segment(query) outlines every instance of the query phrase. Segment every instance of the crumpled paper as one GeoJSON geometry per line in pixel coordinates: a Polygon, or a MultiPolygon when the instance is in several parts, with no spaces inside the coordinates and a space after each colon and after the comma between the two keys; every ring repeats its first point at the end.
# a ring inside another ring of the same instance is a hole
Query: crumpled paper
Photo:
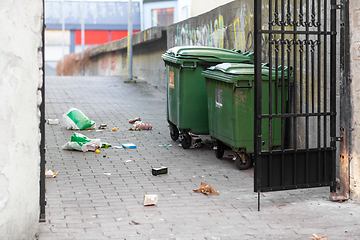
{"type": "Polygon", "coordinates": [[[310,239],[311,240],[327,240],[327,237],[325,236],[319,236],[315,234],[313,234],[310,239]]]}
{"type": "Polygon", "coordinates": [[[220,193],[216,190],[210,185],[203,182],[201,182],[200,187],[200,188],[192,191],[197,192],[201,192],[208,195],[209,194],[213,194],[217,195],[220,193]]]}

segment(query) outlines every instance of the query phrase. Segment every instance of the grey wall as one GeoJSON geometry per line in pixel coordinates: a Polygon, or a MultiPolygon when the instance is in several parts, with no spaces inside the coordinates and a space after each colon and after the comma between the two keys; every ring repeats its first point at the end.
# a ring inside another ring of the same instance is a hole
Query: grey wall
{"type": "MultiPolygon", "coordinates": [[[[137,33],[133,37],[133,76],[138,79],[142,79],[156,86],[163,91],[166,91],[166,70],[163,62],[161,56],[167,49],[174,46],[193,45],[211,46],[229,49],[238,49],[242,51],[253,51],[253,0],[236,0],[199,16],[171,25],[166,28],[162,27],[156,27],[137,33]]],[[[116,75],[127,76],[126,56],[127,52],[127,38],[97,47],[90,52],[90,57],[91,67],[87,70],[87,74],[103,76],[108,75],[116,75]]]]}
{"type": "Polygon", "coordinates": [[[1,1],[0,8],[0,28],[2,32],[0,36],[0,100],[1,104],[0,123],[0,144],[2,149],[0,153],[0,240],[36,239],[40,214],[39,207],[40,151],[39,145],[41,138],[39,126],[40,122],[40,115],[39,106],[43,100],[40,89],[42,85],[42,65],[43,61],[42,54],[43,8],[41,0],[28,1],[19,0],[1,1]]]}
{"type": "MultiPolygon", "coordinates": [[[[167,49],[166,41],[167,41],[165,27],[156,27],[137,33],[133,35],[133,78],[137,80],[144,80],[153,85],[158,87],[161,91],[166,91],[166,79],[165,74],[166,70],[163,62],[161,56],[167,49]]],[[[90,65],[86,72],[87,75],[107,76],[126,76],[128,71],[127,68],[127,39],[123,39],[121,40],[102,45],[90,51],[90,65]]]]}

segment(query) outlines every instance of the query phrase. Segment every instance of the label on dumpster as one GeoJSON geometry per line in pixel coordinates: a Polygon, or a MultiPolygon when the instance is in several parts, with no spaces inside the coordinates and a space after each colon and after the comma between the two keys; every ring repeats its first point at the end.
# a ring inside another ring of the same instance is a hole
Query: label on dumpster
{"type": "Polygon", "coordinates": [[[169,88],[175,89],[174,88],[174,72],[173,71],[169,71],[169,88]]]}

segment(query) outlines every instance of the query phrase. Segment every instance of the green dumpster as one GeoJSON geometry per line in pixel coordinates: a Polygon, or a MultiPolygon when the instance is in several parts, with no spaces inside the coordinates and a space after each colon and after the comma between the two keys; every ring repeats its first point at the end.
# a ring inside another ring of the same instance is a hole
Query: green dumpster
{"type": "Polygon", "coordinates": [[[167,119],[169,126],[171,139],[175,141],[180,137],[181,143],[184,149],[191,147],[192,142],[192,138],[189,133],[208,135],[208,113],[207,106],[206,85],[204,77],[200,74],[207,68],[224,62],[246,62],[250,63],[253,62],[253,53],[249,53],[242,54],[236,51],[212,47],[194,46],[182,46],[168,49],[162,56],[165,63],[167,73],[167,119]]]}
{"type": "MultiPolygon", "coordinates": [[[[254,150],[254,100],[255,96],[254,89],[254,64],[244,64],[224,63],[211,67],[202,73],[206,81],[208,104],[209,134],[212,139],[216,141],[215,151],[216,157],[222,158],[226,148],[231,148],[234,152],[234,158],[237,168],[242,170],[249,168],[252,164],[252,159],[251,155],[254,150]]],[[[282,89],[281,80],[281,67],[279,66],[277,84],[276,83],[276,70],[272,68],[272,114],[277,109],[278,113],[281,112],[281,93],[282,89]],[[277,101],[275,99],[277,94],[277,101]],[[275,106],[277,102],[277,108],[275,106]]],[[[262,110],[263,114],[269,114],[269,101],[264,101],[269,98],[269,79],[270,69],[263,63],[262,70],[262,110]]],[[[275,148],[281,144],[281,118],[272,118],[272,140],[271,147],[275,148]]],[[[262,143],[264,149],[269,149],[269,119],[262,120],[262,143]]],[[[288,68],[284,66],[285,88],[285,101],[287,100],[288,84],[287,78],[288,74],[288,68]]]]}

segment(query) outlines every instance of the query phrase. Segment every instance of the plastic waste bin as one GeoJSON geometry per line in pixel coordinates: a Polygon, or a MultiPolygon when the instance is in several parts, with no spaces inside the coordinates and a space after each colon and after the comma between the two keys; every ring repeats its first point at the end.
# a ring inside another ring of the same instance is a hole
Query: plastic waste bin
{"type": "MultiPolygon", "coordinates": [[[[216,141],[214,149],[217,158],[223,158],[225,148],[231,148],[234,152],[234,158],[237,168],[242,170],[247,169],[251,166],[253,161],[251,155],[254,150],[254,103],[255,99],[254,86],[254,64],[242,64],[224,63],[211,67],[202,73],[206,80],[208,104],[209,132],[210,137],[216,141]]],[[[272,68],[272,110],[274,115],[276,109],[275,107],[277,103],[277,112],[281,113],[281,93],[282,89],[281,80],[281,66],[278,70],[278,78],[276,81],[276,70],[272,68]],[[278,84],[274,83],[278,80],[278,84]],[[275,99],[277,94],[277,102],[275,99]]],[[[269,98],[269,79],[270,69],[263,63],[262,70],[262,108],[263,114],[269,113],[269,101],[264,101],[269,98]]],[[[272,140],[271,144],[274,149],[281,144],[281,118],[272,118],[272,140]]],[[[262,120],[262,143],[264,149],[269,149],[269,118],[262,120]]],[[[288,68],[284,66],[285,88],[285,101],[287,101],[288,83],[287,79],[288,73],[288,68]]],[[[286,103],[284,110],[286,112],[286,103]]]]}
{"type": "Polygon", "coordinates": [[[200,74],[207,68],[224,62],[253,62],[253,53],[249,52],[243,54],[237,51],[211,47],[195,46],[182,46],[168,49],[162,56],[165,63],[167,74],[167,120],[169,124],[170,134],[172,140],[176,141],[179,137],[183,148],[188,149],[192,144],[192,138],[190,133],[202,135],[208,135],[208,113],[207,106],[206,85],[204,77],[200,74]]]}

